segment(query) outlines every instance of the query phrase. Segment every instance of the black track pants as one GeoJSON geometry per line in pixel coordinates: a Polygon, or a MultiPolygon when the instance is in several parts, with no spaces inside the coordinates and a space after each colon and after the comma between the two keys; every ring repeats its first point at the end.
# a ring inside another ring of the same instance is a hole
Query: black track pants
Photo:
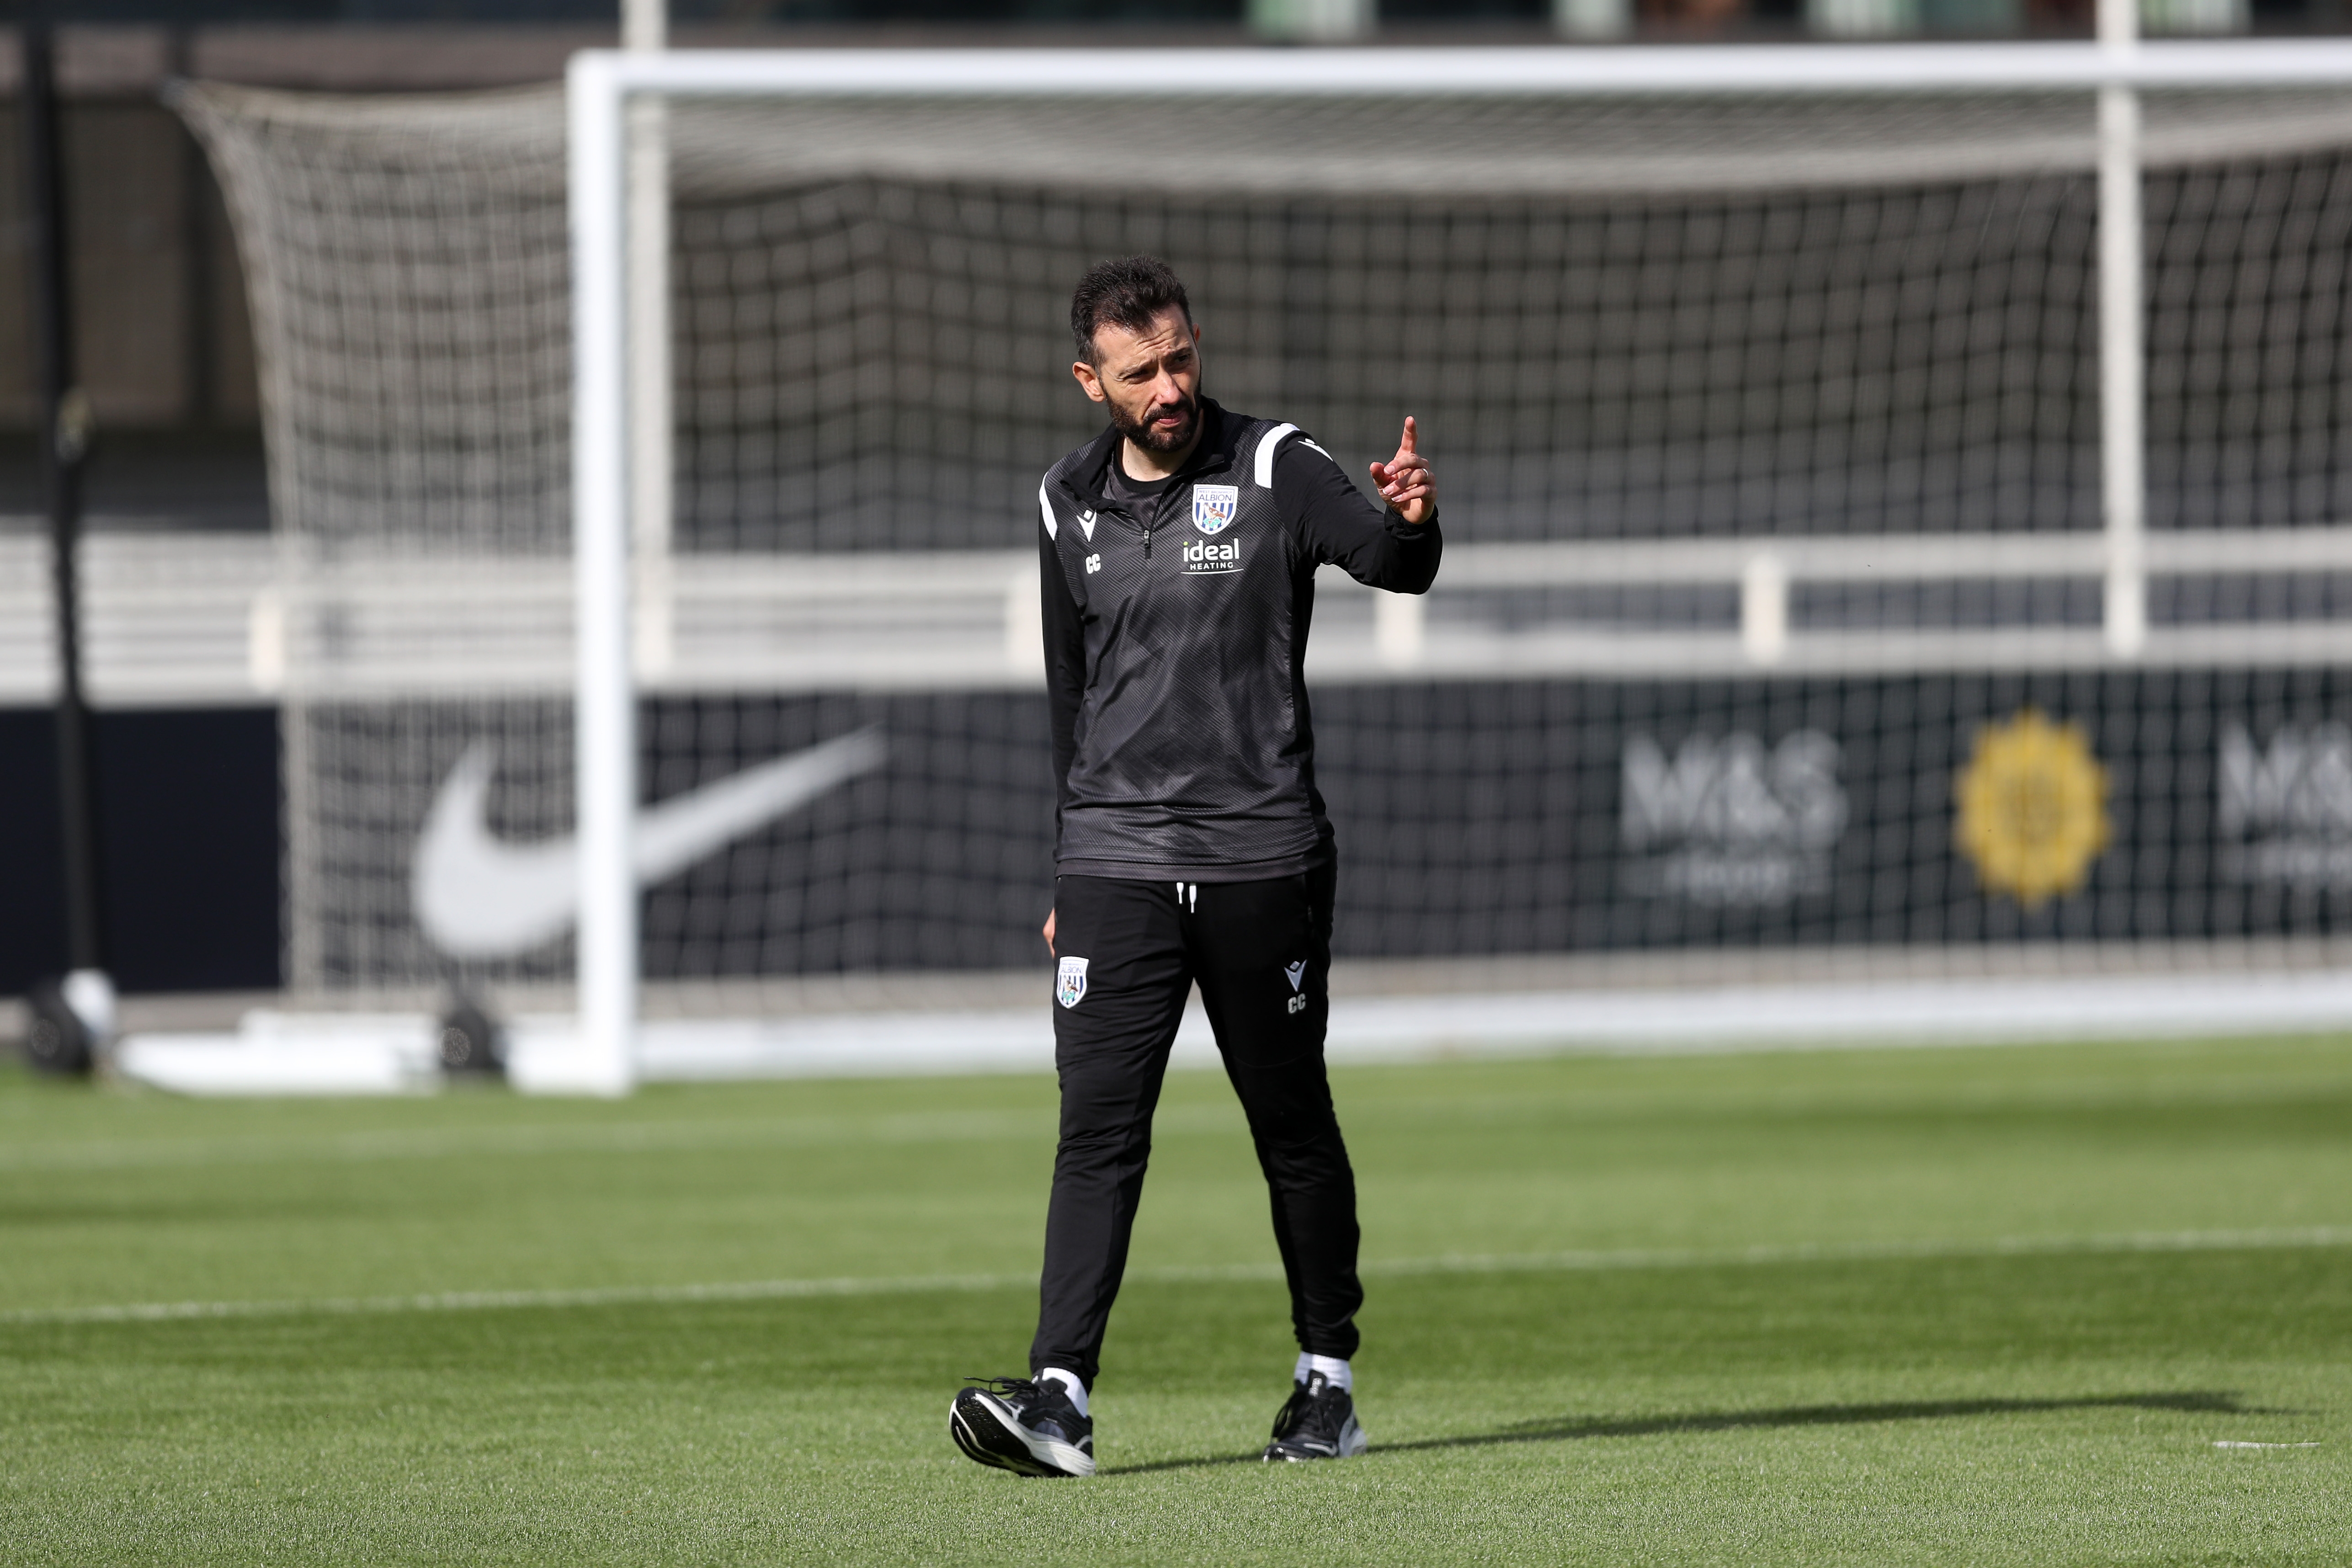
{"type": "Polygon", "coordinates": [[[1039,1326],[1031,1354],[1032,1370],[1059,1366],[1093,1384],[1108,1313],[1119,1288],[1150,1153],[1151,1120],[1188,992],[1196,979],[1228,1073],[1244,1107],[1271,1196],[1274,1229],[1289,1289],[1298,1344],[1312,1354],[1348,1358],[1359,1344],[1353,1318],[1361,1301],[1353,1176],[1328,1091],[1323,1057],[1335,870],[1328,865],[1294,877],[1249,883],[1181,883],[1063,875],[1056,883],[1056,1060],[1061,1089],[1060,1136],[1047,1221],[1039,1326]]]}

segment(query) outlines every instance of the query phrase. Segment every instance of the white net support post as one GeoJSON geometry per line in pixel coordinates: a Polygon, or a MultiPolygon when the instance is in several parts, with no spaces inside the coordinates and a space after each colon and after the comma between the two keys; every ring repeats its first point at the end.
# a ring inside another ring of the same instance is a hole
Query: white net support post
{"type": "MultiPolygon", "coordinates": [[[[2108,651],[2120,660],[2138,657],[2147,637],[2144,548],[2145,509],[2142,174],[2139,160],[2139,105],[2137,89],[2129,79],[2111,79],[2098,88],[2098,256],[2102,519],[2107,559],[2103,606],[2103,629],[2108,651]]],[[[2097,0],[2098,46],[2120,73],[2129,71],[2138,45],[2138,0],[2097,0]]]]}

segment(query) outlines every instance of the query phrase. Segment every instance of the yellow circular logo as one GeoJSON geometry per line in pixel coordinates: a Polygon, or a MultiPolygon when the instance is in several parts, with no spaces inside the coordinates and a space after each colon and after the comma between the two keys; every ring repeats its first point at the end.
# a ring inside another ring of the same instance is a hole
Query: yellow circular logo
{"type": "Polygon", "coordinates": [[[1979,730],[1972,757],[1956,779],[1958,846],[1970,860],[1987,891],[2009,894],[2029,908],[2081,887],[2092,863],[2109,842],[2105,770],[2094,758],[2080,724],[2053,725],[2036,709],[2025,708],[2006,722],[1979,730]]]}

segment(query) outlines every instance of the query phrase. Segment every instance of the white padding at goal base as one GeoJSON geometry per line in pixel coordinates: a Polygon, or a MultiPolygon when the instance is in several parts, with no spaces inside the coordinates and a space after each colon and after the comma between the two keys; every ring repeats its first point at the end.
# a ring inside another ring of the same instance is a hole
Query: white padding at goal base
{"type": "Polygon", "coordinates": [[[424,1014],[291,1014],[259,1009],[247,1014],[236,1032],[132,1034],[118,1041],[112,1053],[112,1070],[122,1078],[174,1092],[211,1096],[355,1096],[431,1092],[439,1086],[435,1019],[424,1014]]]}
{"type": "MultiPolygon", "coordinates": [[[[1668,991],[1562,991],[1335,1000],[1326,1054],[1339,1063],[1561,1053],[1638,1054],[2333,1032],[2352,1025],[2352,973],[1996,979],[1891,984],[1755,986],[1668,991]]],[[[1052,1071],[1051,1018],[1043,1003],[1026,1009],[841,1013],[776,1020],[654,1020],[640,1029],[638,1071],[643,1082],[719,1082],[779,1078],[888,1076],[1052,1071]]],[[[124,1077],[181,1093],[218,1095],[385,1094],[429,1092],[436,1084],[433,1019],[421,1015],[296,1015],[252,1013],[238,1034],[132,1035],[118,1046],[114,1068],[124,1077]]],[[[509,1079],[523,1092],[575,1092],[587,1087],[571,1069],[572,1022],[562,1017],[523,1016],[510,1029],[509,1079]]],[[[1174,1067],[1209,1068],[1218,1061],[1204,1016],[1189,1009],[1171,1061],[1174,1067]]]]}

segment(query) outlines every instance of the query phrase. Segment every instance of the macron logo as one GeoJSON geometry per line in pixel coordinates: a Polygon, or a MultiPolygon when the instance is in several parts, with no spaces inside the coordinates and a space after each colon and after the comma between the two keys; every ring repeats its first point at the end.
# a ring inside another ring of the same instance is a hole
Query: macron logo
{"type": "MultiPolygon", "coordinates": [[[[488,830],[486,804],[496,765],[492,748],[478,743],[462,755],[428,813],[413,861],[411,904],[425,937],[446,954],[459,958],[501,957],[521,954],[562,934],[576,919],[579,903],[578,854],[572,835],[520,845],[500,840],[488,830]]],[[[676,875],[732,841],[814,800],[838,785],[882,765],[886,748],[878,730],[869,727],[753,768],[641,810],[632,831],[633,869],[640,888],[676,875]]]]}

